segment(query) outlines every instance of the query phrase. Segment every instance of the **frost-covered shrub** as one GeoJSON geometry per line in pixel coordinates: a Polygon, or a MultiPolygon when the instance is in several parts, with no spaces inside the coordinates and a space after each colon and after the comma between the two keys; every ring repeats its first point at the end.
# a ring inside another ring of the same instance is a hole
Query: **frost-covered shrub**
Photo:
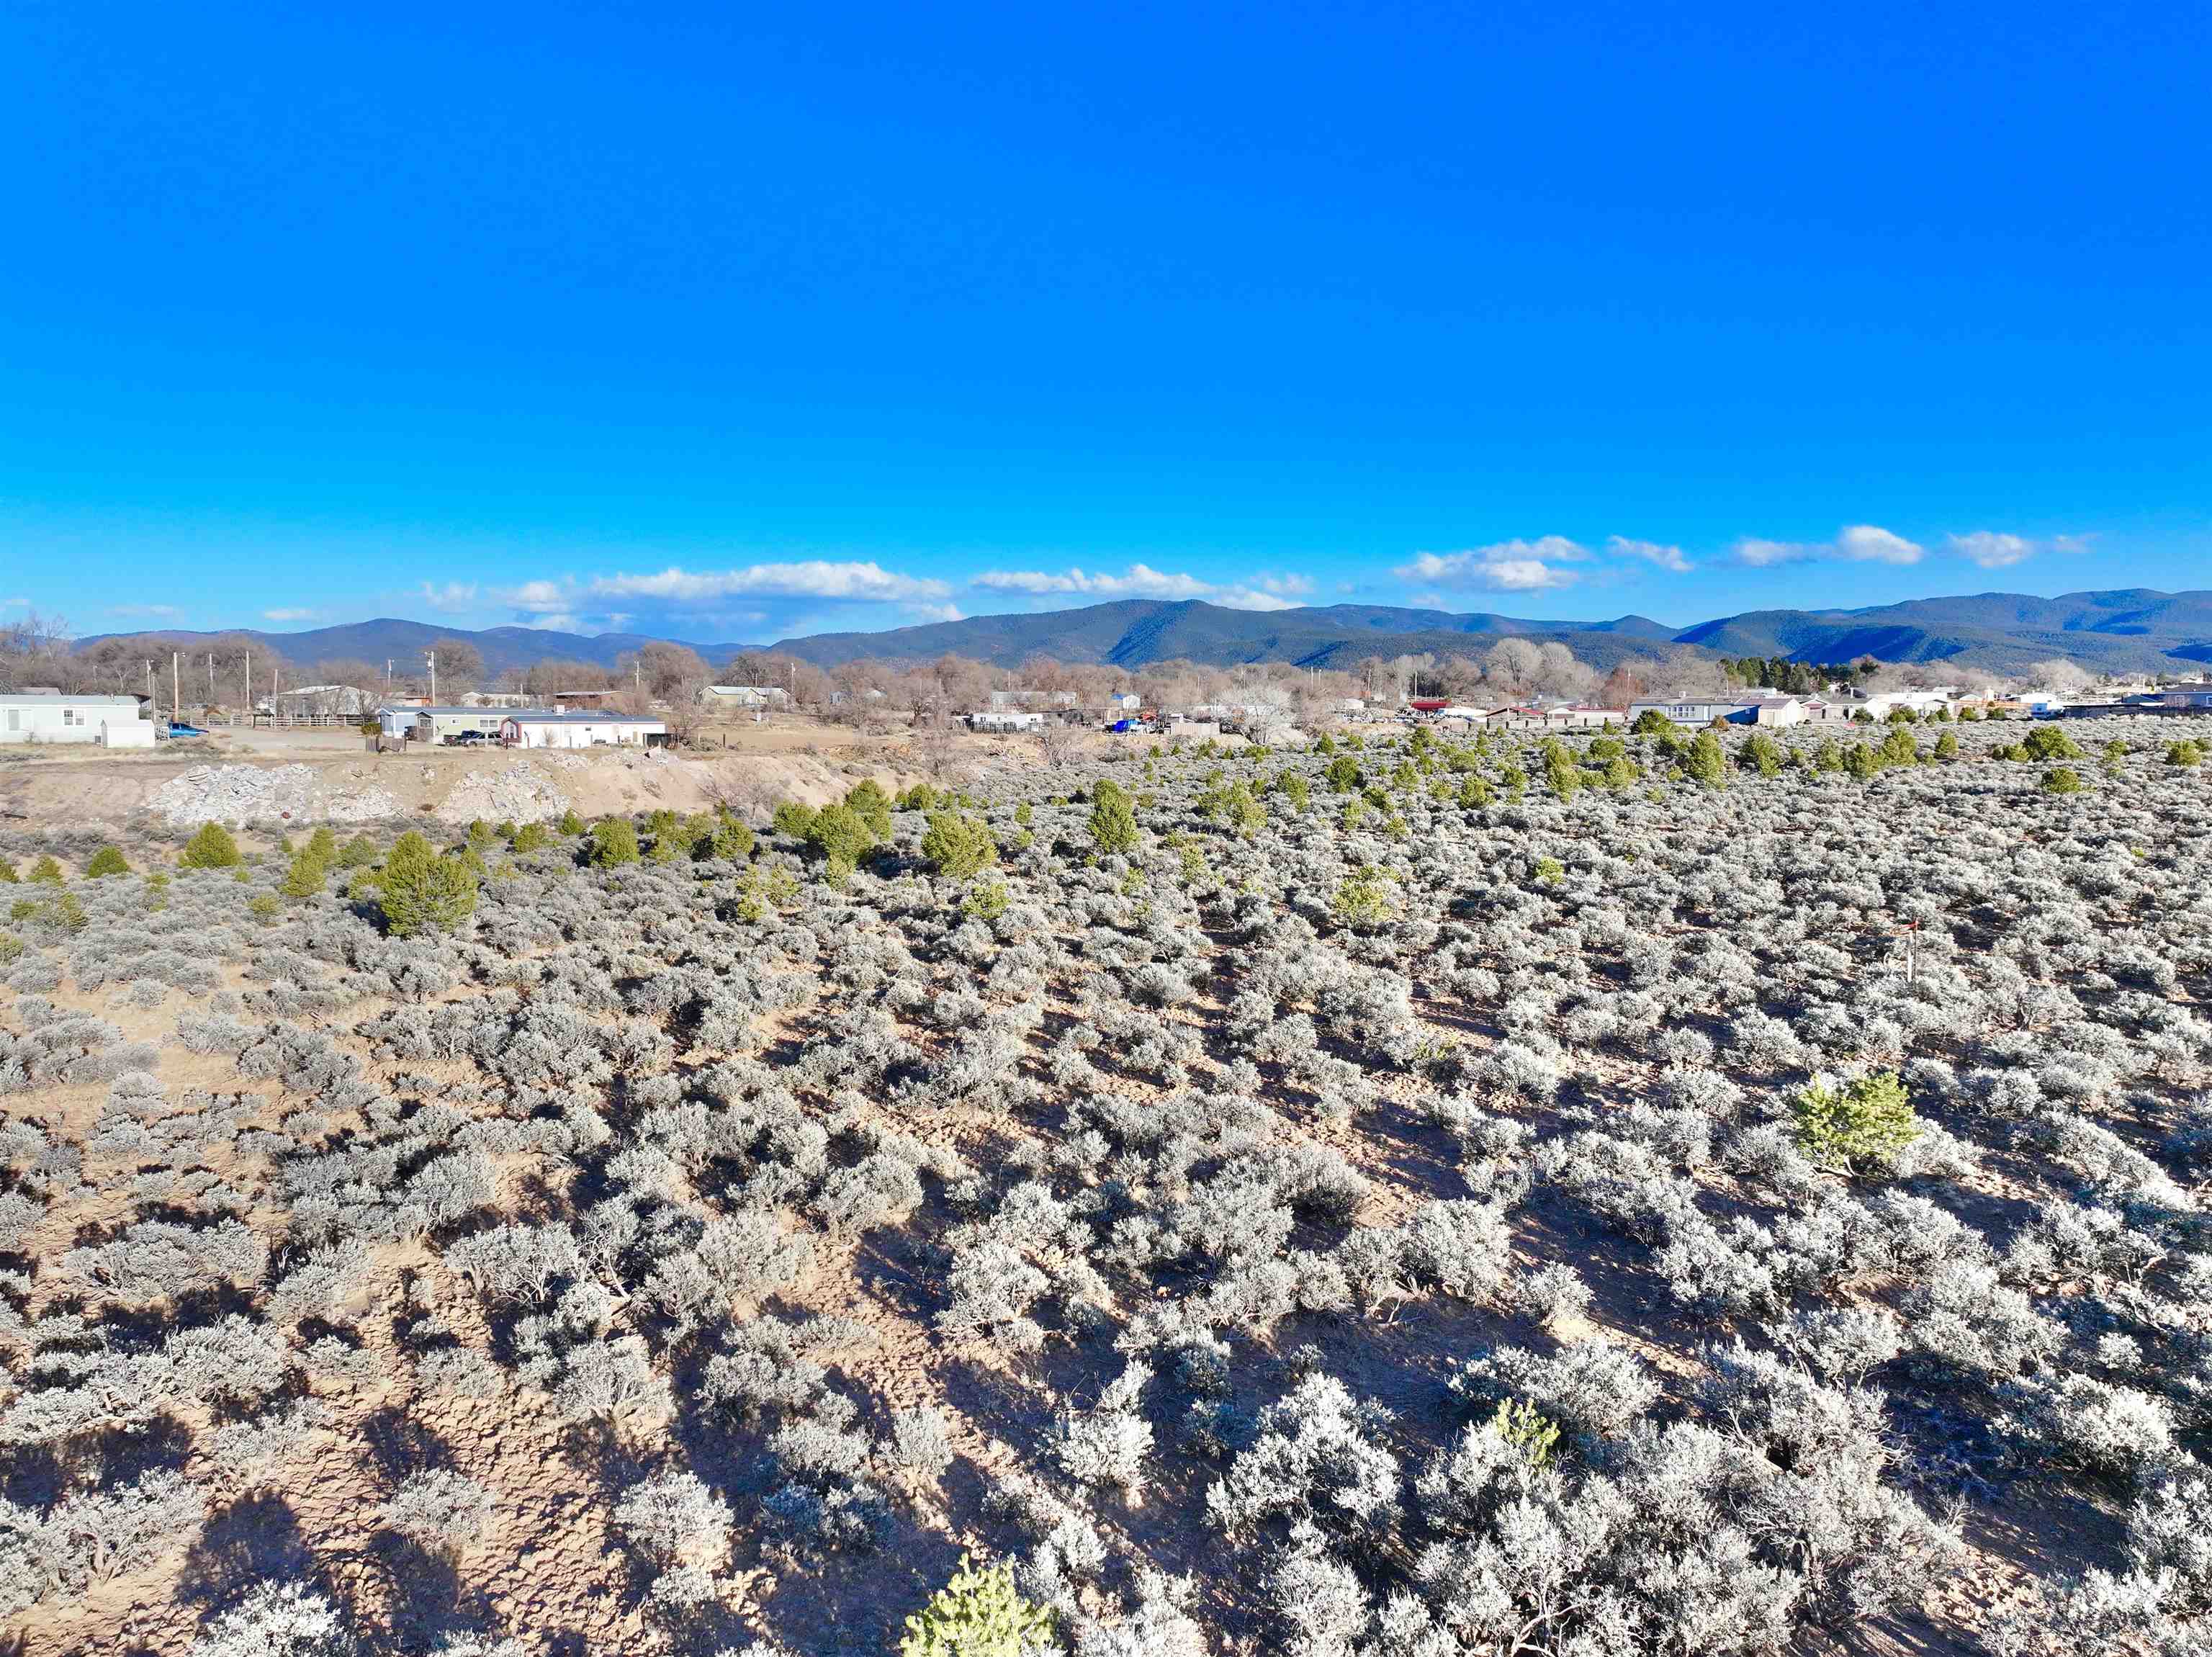
{"type": "Polygon", "coordinates": [[[1080,1483],[1120,1489],[1133,1507],[1140,1502],[1144,1483],[1144,1463],[1152,1447],[1152,1427],[1138,1411],[1141,1395],[1152,1374],[1148,1366],[1133,1358],[1089,1410],[1063,1412],[1055,1429],[1056,1454],[1064,1471],[1080,1483]]]}
{"type": "Polygon", "coordinates": [[[1397,1519],[1401,1493],[1397,1459],[1375,1436],[1390,1416],[1380,1405],[1357,1401],[1340,1380],[1316,1374],[1261,1411],[1253,1445],[1237,1457],[1226,1476],[1206,1490],[1206,1512],[1210,1521],[1233,1535],[1242,1535],[1269,1519],[1285,1516],[1349,1536],[1379,1535],[1397,1519]]]}
{"type": "Polygon", "coordinates": [[[265,1581],[258,1583],[241,1603],[216,1617],[191,1646],[192,1657],[349,1657],[357,1647],[329,1601],[296,1582],[279,1583],[265,1581]]]}
{"type": "Polygon", "coordinates": [[[668,1469],[630,1485],[615,1505],[611,1516],[612,1527],[638,1555],[663,1570],[687,1565],[713,1569],[726,1556],[733,1519],[728,1507],[708,1485],[689,1472],[668,1469]]]}
{"type": "Polygon", "coordinates": [[[455,1559],[482,1538],[494,1512],[491,1494],[484,1486],[450,1470],[436,1469],[413,1473],[398,1487],[378,1510],[378,1518],[386,1527],[428,1551],[455,1559]]]}
{"type": "Polygon", "coordinates": [[[1626,1351],[1600,1338],[1572,1342],[1548,1358],[1511,1345],[1470,1357],[1450,1378],[1451,1390],[1486,1412],[1498,1403],[1518,1400],[1568,1430],[1595,1439],[1621,1438],[1657,1401],[1660,1388],[1648,1370],[1626,1351]]]}
{"type": "Polygon", "coordinates": [[[884,1453],[890,1465],[924,1483],[935,1483],[951,1466],[955,1454],[943,1413],[933,1406],[923,1404],[894,1413],[890,1437],[884,1453]]]}

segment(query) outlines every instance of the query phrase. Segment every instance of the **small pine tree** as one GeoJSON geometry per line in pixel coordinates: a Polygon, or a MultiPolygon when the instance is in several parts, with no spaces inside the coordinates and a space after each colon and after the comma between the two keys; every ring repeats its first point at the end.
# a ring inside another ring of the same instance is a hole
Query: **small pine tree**
{"type": "Polygon", "coordinates": [[[104,845],[95,852],[86,866],[85,874],[88,878],[100,878],[131,874],[131,868],[123,852],[114,845],[104,845]]]}
{"type": "Polygon", "coordinates": [[[2051,795],[2070,795],[2082,790],[2083,784],[2078,773],[2069,766],[2055,766],[2045,772],[2039,785],[2041,792],[2051,795]]]}
{"type": "Polygon", "coordinates": [[[850,805],[839,802],[814,813],[805,837],[807,845],[829,865],[834,879],[841,880],[858,865],[859,860],[876,845],[878,838],[870,820],[850,805]]]}
{"type": "Polygon", "coordinates": [[[945,1587],[939,1591],[920,1613],[906,1618],[906,1632],[899,1648],[900,1657],[1020,1657],[1024,1649],[1046,1648],[1051,1640],[1052,1619],[1050,1610],[1025,1602],[1016,1589],[1011,1569],[1003,1563],[978,1571],[963,1555],[958,1569],[945,1587]]]}
{"type": "Polygon", "coordinates": [[[702,844],[703,854],[715,859],[734,862],[745,860],[750,856],[757,844],[757,838],[749,825],[733,816],[723,813],[718,817],[713,832],[702,844]]]}
{"type": "Polygon", "coordinates": [[[58,860],[50,855],[42,855],[33,864],[28,872],[27,880],[33,883],[60,885],[64,883],[64,872],[58,860]]]}
{"type": "Polygon", "coordinates": [[[892,834],[892,803],[887,793],[873,778],[863,781],[848,792],[844,803],[868,825],[877,844],[888,841],[892,834]]]}
{"type": "Polygon", "coordinates": [[[404,938],[428,931],[452,931],[474,913],[477,899],[477,870],[463,859],[441,856],[422,836],[411,831],[401,836],[386,859],[377,885],[377,900],[391,935],[404,938]]]}
{"type": "Polygon", "coordinates": [[[551,832],[544,822],[532,822],[520,825],[511,841],[511,849],[515,855],[522,855],[538,850],[550,844],[552,837],[551,832]]]}
{"type": "Polygon", "coordinates": [[[1339,924],[1349,929],[1377,928],[1390,920],[1395,908],[1392,879],[1387,873],[1370,868],[1364,868],[1343,879],[1332,899],[1331,914],[1339,924]]]}
{"type": "Polygon", "coordinates": [[[1562,800],[1570,800],[1580,790],[1583,782],[1580,768],[1565,746],[1555,738],[1547,738],[1540,749],[1547,782],[1554,794],[1562,800]]]}
{"type": "Polygon", "coordinates": [[[1845,1176],[1891,1163],[1898,1153],[1919,1137],[1923,1125],[1911,1110],[1905,1087],[1894,1073],[1878,1073],[1839,1084],[1829,1077],[1817,1077],[1799,1091],[1791,1102],[1796,1139],[1805,1155],[1818,1167],[1845,1176]]]}
{"type": "Polygon", "coordinates": [[[591,832],[592,845],[588,860],[596,867],[606,868],[635,863],[640,861],[639,842],[635,826],[628,818],[615,817],[603,819],[593,826],[591,832]]]}
{"type": "Polygon", "coordinates": [[[1765,731],[1753,732],[1740,754],[1740,762],[1746,769],[1753,770],[1762,777],[1774,777],[1783,769],[1784,759],[1784,750],[1765,731]]]}
{"type": "Polygon", "coordinates": [[[1093,790],[1093,804],[1089,820],[1089,831],[1094,844],[1101,854],[1126,855],[1138,844],[1139,832],[1132,801],[1125,791],[1109,779],[1102,779],[1093,790]]]}
{"type": "Polygon", "coordinates": [[[1725,752],[1714,733],[1709,728],[1700,731],[1689,746],[1685,762],[1685,770],[1692,780],[1709,789],[1723,789],[1727,785],[1727,762],[1725,752]]]}
{"type": "Polygon", "coordinates": [[[988,826],[981,819],[955,808],[929,812],[920,850],[933,873],[952,880],[966,880],[998,861],[998,847],[988,826]]]}
{"type": "Polygon", "coordinates": [[[961,903],[962,910],[973,917],[983,921],[995,920],[1006,913],[1011,904],[1009,891],[1002,880],[994,878],[977,881],[969,886],[961,903]]]}
{"type": "Polygon", "coordinates": [[[283,896],[301,900],[313,896],[322,891],[331,864],[317,856],[312,844],[295,854],[281,887],[283,896]]]}
{"type": "Polygon", "coordinates": [[[1510,1398],[1500,1403],[1489,1427],[1493,1433],[1519,1452],[1530,1466],[1540,1469],[1552,1464],[1561,1429],[1524,1400],[1510,1398]]]}
{"type": "Polygon", "coordinates": [[[558,832],[565,838],[577,838],[586,833],[587,825],[572,807],[564,811],[557,825],[558,832]]]}
{"type": "Polygon", "coordinates": [[[2045,724],[2033,728],[2020,744],[2028,757],[2039,761],[2083,758],[2083,750],[2063,731],[2055,726],[2045,724]]]}
{"type": "Polygon", "coordinates": [[[1940,760],[1953,760],[1958,758],[1960,750],[1955,732],[1946,730],[1939,736],[1934,750],[1935,757],[1940,760]]]}
{"type": "Polygon", "coordinates": [[[374,841],[363,831],[358,833],[338,851],[335,861],[337,868],[349,870],[369,868],[379,861],[379,851],[374,841]]]}
{"type": "Polygon", "coordinates": [[[244,862],[234,839],[222,824],[212,821],[204,825],[188,842],[179,859],[180,867],[193,869],[236,868],[244,862]]]}

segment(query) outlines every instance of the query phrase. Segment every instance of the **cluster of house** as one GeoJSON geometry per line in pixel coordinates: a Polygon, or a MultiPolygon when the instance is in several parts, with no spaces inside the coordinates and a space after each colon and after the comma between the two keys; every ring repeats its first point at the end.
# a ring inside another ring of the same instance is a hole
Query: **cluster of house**
{"type": "Polygon", "coordinates": [[[1769,691],[1750,691],[1731,695],[1637,699],[1620,708],[1566,702],[1541,702],[1495,705],[1419,698],[1406,704],[1405,717],[1464,729],[1476,728],[1565,730],[1625,728],[1646,713],[1656,713],[1680,726],[1700,727],[1717,722],[1775,728],[1809,723],[1883,722],[1901,709],[1921,719],[1943,710],[1954,716],[1968,708],[1985,716],[2082,717],[2112,714],[2212,712],[2212,683],[2191,682],[2084,699],[2033,690],[2012,696],[1979,695],[1948,686],[1858,695],[1796,695],[1769,691]]]}

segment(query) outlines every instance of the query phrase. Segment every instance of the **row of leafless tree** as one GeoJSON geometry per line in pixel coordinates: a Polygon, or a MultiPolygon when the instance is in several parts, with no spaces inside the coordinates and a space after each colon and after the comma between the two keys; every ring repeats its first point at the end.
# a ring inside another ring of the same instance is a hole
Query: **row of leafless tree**
{"type": "MultiPolygon", "coordinates": [[[[650,642],[608,667],[556,659],[488,673],[477,648],[460,638],[439,643],[435,690],[441,699],[482,689],[545,697],[562,691],[607,688],[617,706],[665,704],[674,719],[691,720],[699,688],[712,682],[781,687],[795,706],[856,722],[921,716],[941,722],[987,704],[993,691],[1067,692],[1085,709],[1102,708],[1110,696],[1134,693],[1147,706],[1266,703],[1301,722],[1322,717],[1349,698],[1389,706],[1419,695],[1484,703],[1565,696],[1619,707],[1638,696],[1723,693],[1736,684],[1726,662],[1685,647],[1655,660],[1621,664],[1602,675],[1562,643],[1508,637],[1463,653],[1374,655],[1342,670],[1306,668],[1282,662],[1209,667],[1176,659],[1130,668],[1035,657],[1010,670],[949,655],[922,663],[863,659],[826,668],[783,652],[743,652],[716,667],[682,643],[650,642]]],[[[278,689],[319,685],[349,688],[368,698],[428,691],[427,663],[333,659],[295,667],[244,633],[180,641],[160,633],[112,637],[75,648],[60,618],[32,614],[0,627],[0,690],[45,685],[71,691],[152,691],[164,705],[179,683],[185,704],[242,705],[278,689]]],[[[2069,662],[2053,662],[2040,671],[2052,688],[2068,688],[2088,677],[2069,662]]],[[[1931,669],[1885,667],[1881,679],[1900,685],[1926,678],[1931,669]]],[[[1939,674],[1949,681],[1990,677],[1951,667],[1939,674]]]]}

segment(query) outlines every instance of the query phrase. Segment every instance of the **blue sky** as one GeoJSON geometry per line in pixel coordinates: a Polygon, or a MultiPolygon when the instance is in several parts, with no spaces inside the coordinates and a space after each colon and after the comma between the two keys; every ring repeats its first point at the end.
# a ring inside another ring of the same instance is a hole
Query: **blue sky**
{"type": "Polygon", "coordinates": [[[10,94],[0,106],[0,604],[60,612],[82,632],[155,624],[296,627],[388,614],[741,640],[1133,595],[1197,596],[1258,607],[1355,600],[1574,618],[1638,612],[1680,624],[1755,606],[1862,605],[1938,592],[2212,585],[2209,16],[2203,7],[1795,6],[1462,5],[860,6],[91,6],[24,2],[0,15],[10,94]]]}

